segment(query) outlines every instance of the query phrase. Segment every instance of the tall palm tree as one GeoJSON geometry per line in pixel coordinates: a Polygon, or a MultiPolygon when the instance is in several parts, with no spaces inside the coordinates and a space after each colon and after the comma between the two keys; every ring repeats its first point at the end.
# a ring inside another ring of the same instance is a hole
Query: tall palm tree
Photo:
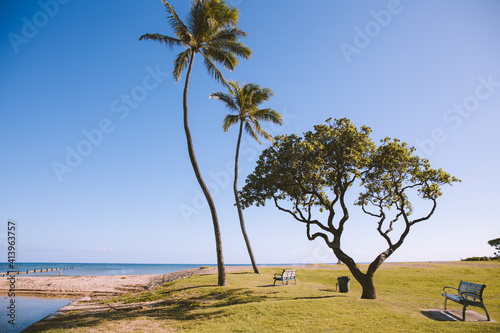
{"type": "Polygon", "coordinates": [[[238,81],[229,81],[229,93],[220,92],[212,93],[209,97],[215,99],[222,101],[230,111],[236,113],[226,115],[223,124],[223,129],[226,133],[232,125],[240,123],[235,156],[235,165],[233,189],[241,228],[246,245],[252,264],[255,273],[259,275],[259,271],[255,261],[249,239],[246,231],[242,209],[239,198],[237,186],[238,174],[238,165],[239,153],[243,129],[260,144],[259,135],[270,141],[274,141],[272,136],[263,130],[260,125],[259,121],[269,121],[276,124],[282,124],[282,116],[276,111],[268,108],[264,109],[259,109],[259,105],[268,100],[274,95],[271,89],[267,88],[260,88],[260,86],[255,84],[245,84],[240,88],[238,81]]]}
{"type": "Polygon", "coordinates": [[[139,40],[151,40],[160,42],[171,48],[178,46],[185,47],[184,51],[178,54],[174,62],[173,76],[176,81],[180,80],[182,71],[187,67],[188,68],[185,81],[183,97],[183,103],[184,127],[190,160],[198,182],[204,194],[210,208],[213,222],[216,244],[218,271],[218,286],[226,286],[226,280],[219,223],[214,202],[208,189],[203,179],[195,156],[191,134],[188,123],[188,89],[195,55],[199,53],[203,58],[205,66],[209,74],[224,85],[228,85],[222,74],[214,63],[220,64],[228,70],[232,71],[238,63],[236,55],[246,59],[251,56],[251,50],[238,41],[240,37],[245,37],[246,33],[238,28],[239,11],[235,8],[226,5],[224,1],[214,0],[193,0],[187,19],[186,24],[180,19],[174,9],[167,1],[163,1],[170,25],[176,37],[171,37],[158,34],[143,34],[139,40]]]}

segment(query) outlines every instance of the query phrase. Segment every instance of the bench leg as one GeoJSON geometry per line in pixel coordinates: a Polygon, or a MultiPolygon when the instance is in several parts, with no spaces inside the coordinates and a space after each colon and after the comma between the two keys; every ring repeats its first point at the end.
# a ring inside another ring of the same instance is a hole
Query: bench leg
{"type": "Polygon", "coordinates": [[[447,302],[448,298],[445,297],[444,306],[444,310],[447,310],[447,302]]]}
{"type": "Polygon", "coordinates": [[[490,317],[484,305],[482,307],[484,310],[486,314],[488,322],[489,321],[491,321],[490,317]]]}
{"type": "Polygon", "coordinates": [[[467,304],[464,304],[463,311],[463,317],[462,315],[463,319],[461,320],[465,321],[466,319],[465,314],[466,316],[466,312],[467,304]]]}

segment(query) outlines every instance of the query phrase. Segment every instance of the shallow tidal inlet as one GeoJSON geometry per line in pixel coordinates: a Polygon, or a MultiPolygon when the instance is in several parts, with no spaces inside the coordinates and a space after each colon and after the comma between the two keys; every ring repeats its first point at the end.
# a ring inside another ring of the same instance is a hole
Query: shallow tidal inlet
{"type": "Polygon", "coordinates": [[[11,298],[3,295],[0,298],[0,332],[5,333],[15,333],[20,332],[34,323],[42,319],[70,303],[73,299],[61,298],[45,298],[35,297],[15,296],[15,307],[14,318],[8,317],[11,312],[9,308],[11,298]],[[9,321],[15,323],[13,324],[9,323],[9,321]]]}

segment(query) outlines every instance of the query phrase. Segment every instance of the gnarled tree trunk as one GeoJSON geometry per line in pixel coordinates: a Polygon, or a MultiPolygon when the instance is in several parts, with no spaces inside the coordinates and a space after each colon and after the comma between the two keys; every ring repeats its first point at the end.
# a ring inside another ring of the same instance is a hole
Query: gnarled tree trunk
{"type": "Polygon", "coordinates": [[[378,255],[372,263],[370,264],[366,273],[361,272],[359,268],[352,258],[345,253],[340,249],[340,242],[338,241],[331,244],[332,249],[337,258],[345,264],[358,282],[362,287],[362,299],[376,299],[376,291],[373,280],[374,275],[376,271],[389,256],[401,245],[403,240],[407,233],[406,233],[399,242],[395,245],[390,246],[387,250],[378,255]]]}
{"type": "Polygon", "coordinates": [[[381,254],[370,264],[366,273],[363,273],[359,268],[353,259],[341,250],[338,243],[336,247],[332,243],[332,249],[339,260],[343,262],[348,268],[356,280],[362,287],[362,292],[361,299],[376,299],[376,291],[373,280],[374,274],[375,272],[385,260],[389,255],[387,255],[388,250],[387,250],[381,254]]]}

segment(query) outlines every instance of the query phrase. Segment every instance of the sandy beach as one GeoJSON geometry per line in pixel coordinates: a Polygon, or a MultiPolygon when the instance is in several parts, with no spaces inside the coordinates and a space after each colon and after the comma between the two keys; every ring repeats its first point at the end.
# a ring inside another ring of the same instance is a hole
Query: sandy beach
{"type": "MultiPolygon", "coordinates": [[[[36,276],[16,275],[15,290],[16,294],[21,295],[56,296],[62,295],[85,296],[108,296],[119,295],[124,293],[139,292],[152,289],[165,283],[195,275],[212,274],[217,274],[217,267],[206,267],[204,268],[197,268],[164,274],[134,275],[89,276],[36,276]]],[[[8,294],[10,283],[5,276],[0,279],[0,294],[8,294]]],[[[251,266],[227,266],[226,271],[228,272],[251,269],[251,266]]]]}

